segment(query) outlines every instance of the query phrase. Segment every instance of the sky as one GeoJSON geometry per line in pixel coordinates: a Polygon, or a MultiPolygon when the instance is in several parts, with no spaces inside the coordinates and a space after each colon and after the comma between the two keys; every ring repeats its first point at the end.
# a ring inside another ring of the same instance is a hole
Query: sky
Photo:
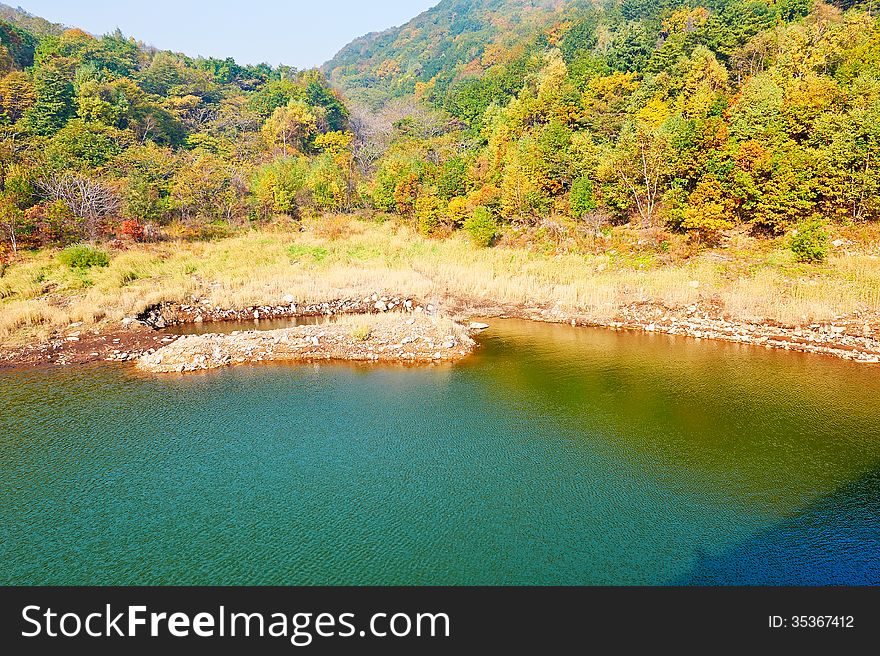
{"type": "Polygon", "coordinates": [[[118,27],[127,35],[154,46],[195,56],[234,57],[239,63],[254,64],[263,62],[306,68],[321,65],[352,39],[364,34],[402,24],[438,2],[433,0],[143,0],[136,2],[113,0],[1,0],[6,4],[21,7],[30,13],[58,23],[80,28],[97,35],[113,31],[118,27]]]}

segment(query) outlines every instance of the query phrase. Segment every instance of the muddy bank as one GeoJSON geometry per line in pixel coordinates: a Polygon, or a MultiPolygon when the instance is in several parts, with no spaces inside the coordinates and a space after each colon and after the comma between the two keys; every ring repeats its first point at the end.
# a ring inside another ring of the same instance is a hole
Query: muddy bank
{"type": "Polygon", "coordinates": [[[49,340],[16,349],[0,349],[0,371],[7,369],[36,367],[77,365],[101,361],[121,362],[134,360],[146,353],[153,351],[176,339],[176,336],[161,333],[142,325],[134,325],[107,333],[98,333],[84,332],[74,324],[65,331],[49,340]]]}
{"type": "Polygon", "coordinates": [[[317,325],[304,325],[286,329],[183,336],[154,352],[137,359],[137,369],[154,373],[175,373],[213,369],[241,363],[330,360],[419,363],[456,361],[468,355],[476,345],[465,326],[446,319],[421,315],[395,314],[317,325]]]}

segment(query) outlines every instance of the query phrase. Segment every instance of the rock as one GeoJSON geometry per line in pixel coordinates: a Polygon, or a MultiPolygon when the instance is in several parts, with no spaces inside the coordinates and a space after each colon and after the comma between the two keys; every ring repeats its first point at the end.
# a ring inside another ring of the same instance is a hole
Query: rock
{"type": "Polygon", "coordinates": [[[400,343],[404,345],[409,344],[414,342],[418,339],[416,338],[418,337],[411,336],[404,338],[400,343]]]}
{"type": "Polygon", "coordinates": [[[447,349],[451,349],[455,347],[456,343],[453,341],[447,341],[442,344],[442,347],[447,349]]]}
{"type": "Polygon", "coordinates": [[[837,239],[833,241],[832,240],[831,245],[834,247],[838,248],[844,245],[845,241],[842,239],[837,239]]]}
{"type": "Polygon", "coordinates": [[[255,310],[253,314],[253,316],[255,320],[259,320],[260,318],[260,314],[259,310],[255,310]]]}
{"type": "Polygon", "coordinates": [[[480,330],[480,331],[488,329],[490,327],[489,324],[478,322],[471,322],[468,327],[473,330],[480,330]]]}
{"type": "Polygon", "coordinates": [[[384,312],[388,309],[384,301],[379,300],[374,304],[374,308],[380,312],[384,312]]]}
{"type": "Polygon", "coordinates": [[[649,324],[644,329],[649,332],[654,332],[656,329],[656,325],[653,323],[649,324]]]}
{"type": "Polygon", "coordinates": [[[136,319],[130,317],[126,317],[122,319],[122,327],[126,329],[130,328],[130,327],[134,322],[135,324],[136,319]]]}
{"type": "Polygon", "coordinates": [[[698,281],[691,281],[687,284],[692,288],[696,288],[700,287],[700,282],[698,281]]]}
{"type": "Polygon", "coordinates": [[[287,304],[289,305],[294,303],[294,299],[295,300],[293,296],[288,294],[283,297],[283,301],[287,304]]]}
{"type": "Polygon", "coordinates": [[[411,311],[413,307],[413,304],[411,300],[405,300],[404,302],[404,306],[407,311],[411,311]]]}

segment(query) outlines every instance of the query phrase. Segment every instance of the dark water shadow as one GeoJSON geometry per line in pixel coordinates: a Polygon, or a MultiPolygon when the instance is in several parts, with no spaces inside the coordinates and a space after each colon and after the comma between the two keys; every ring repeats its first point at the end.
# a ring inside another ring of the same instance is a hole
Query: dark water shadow
{"type": "Polygon", "coordinates": [[[797,515],[756,534],[749,539],[720,554],[702,556],[688,574],[672,583],[678,585],[792,585],[815,586],[840,585],[880,585],[880,467],[821,498],[797,515]]]}

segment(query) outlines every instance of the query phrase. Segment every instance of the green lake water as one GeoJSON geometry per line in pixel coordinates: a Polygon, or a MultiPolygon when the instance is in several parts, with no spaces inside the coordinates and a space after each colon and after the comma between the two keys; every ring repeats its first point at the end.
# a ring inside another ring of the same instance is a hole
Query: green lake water
{"type": "Polygon", "coordinates": [[[158,377],[139,374],[126,365],[0,372],[0,584],[777,584],[880,583],[880,369],[822,357],[663,336],[494,320],[475,356],[456,366],[260,365],[190,375],[158,377]]]}

